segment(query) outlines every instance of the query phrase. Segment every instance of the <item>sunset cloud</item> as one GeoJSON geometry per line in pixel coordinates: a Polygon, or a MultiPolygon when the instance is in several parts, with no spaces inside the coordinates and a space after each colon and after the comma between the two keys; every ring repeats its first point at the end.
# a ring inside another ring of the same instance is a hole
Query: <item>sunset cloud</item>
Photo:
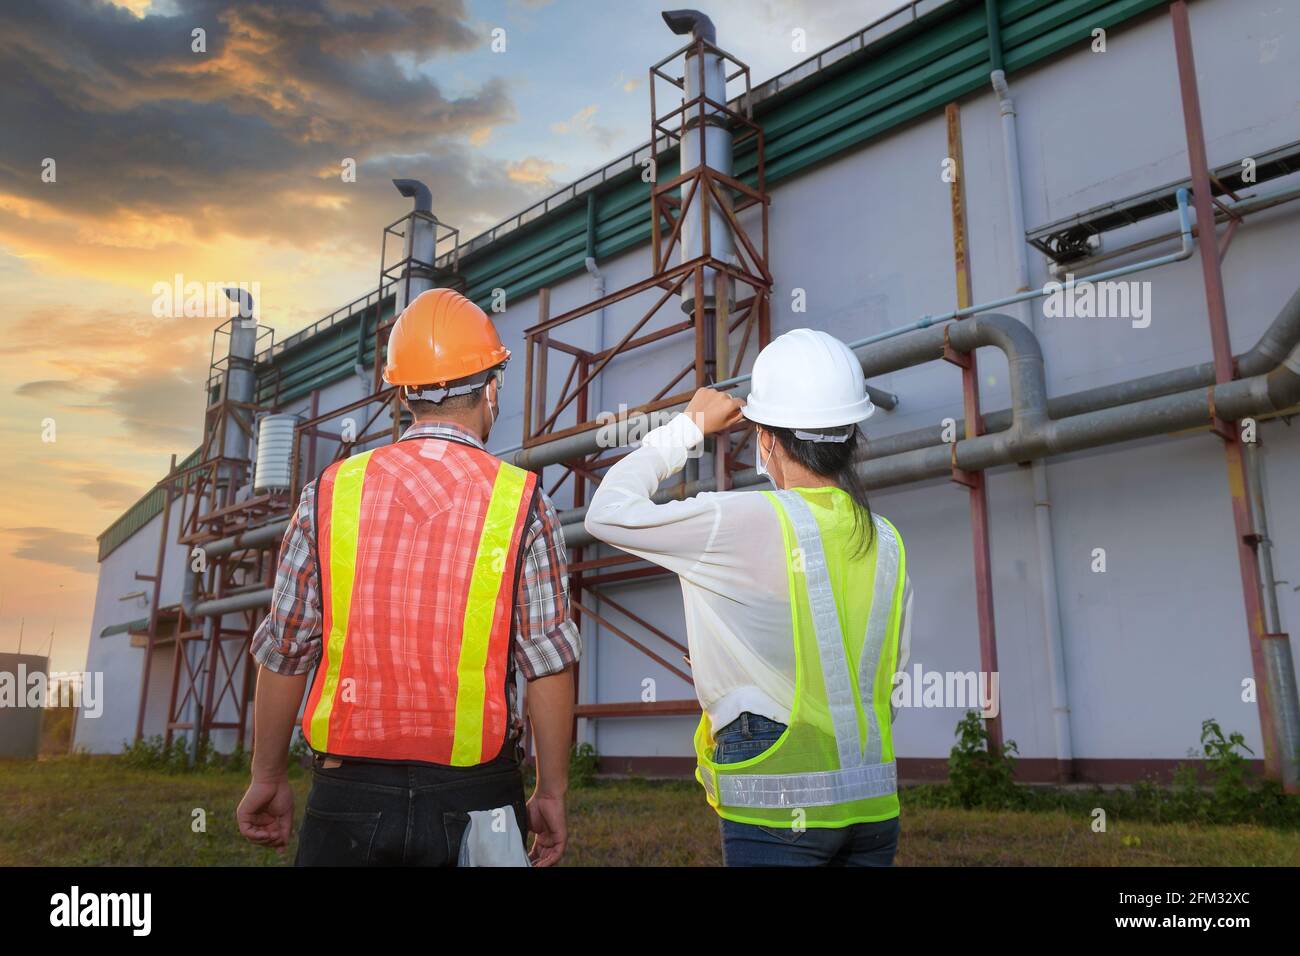
{"type": "Polygon", "coordinates": [[[169,15],[140,17],[113,5],[53,0],[43,4],[7,5],[0,13],[0,84],[25,94],[0,99],[0,124],[20,133],[0,140],[0,242],[21,256],[37,256],[51,268],[146,281],[162,260],[178,261],[196,247],[216,248],[232,239],[297,247],[373,249],[376,206],[397,204],[389,179],[419,174],[434,191],[442,218],[502,217],[535,199],[528,182],[511,178],[505,166],[472,149],[494,125],[512,120],[516,113],[500,77],[449,95],[428,68],[441,55],[472,50],[489,41],[458,0],[410,0],[382,5],[326,0],[267,3],[176,0],[165,7],[169,15]],[[191,52],[191,29],[205,29],[207,52],[191,52]],[[343,160],[356,163],[356,182],[342,181],[343,160]],[[49,159],[53,182],[42,180],[49,159]]]}
{"type": "Polygon", "coordinates": [[[89,535],[74,533],[51,527],[31,526],[0,529],[0,536],[10,545],[10,554],[15,558],[58,566],[82,573],[92,573],[96,570],[97,549],[95,539],[89,535]]]}
{"type": "Polygon", "coordinates": [[[533,156],[529,156],[522,160],[507,164],[507,175],[514,182],[545,184],[554,185],[551,175],[559,168],[557,164],[533,156]]]}
{"type": "Polygon", "coordinates": [[[589,137],[603,148],[608,148],[617,134],[616,130],[596,123],[594,119],[600,108],[594,103],[579,110],[566,120],[551,123],[551,132],[560,136],[582,135],[589,137]]]}

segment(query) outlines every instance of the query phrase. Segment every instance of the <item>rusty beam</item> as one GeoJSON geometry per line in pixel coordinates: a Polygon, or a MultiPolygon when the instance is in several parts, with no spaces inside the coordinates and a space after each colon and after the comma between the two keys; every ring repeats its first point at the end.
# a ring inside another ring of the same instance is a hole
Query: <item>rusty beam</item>
{"type": "MultiPolygon", "coordinates": [[[[1215,240],[1215,213],[1207,158],[1188,9],[1185,0],[1174,0],[1169,9],[1174,39],[1178,79],[1197,222],[1204,230],[1199,247],[1216,382],[1221,385],[1233,379],[1233,362],[1220,257],[1215,240]]],[[[1235,540],[1246,618],[1249,645],[1264,752],[1266,775],[1275,780],[1282,779],[1281,756],[1263,647],[1266,632],[1262,603],[1262,586],[1255,544],[1256,539],[1248,495],[1249,486],[1238,424],[1215,422],[1215,430],[1223,440],[1235,533],[1235,540]]]]}
{"type": "MultiPolygon", "coordinates": [[[[968,488],[981,670],[990,675],[998,671],[990,549],[990,530],[984,472],[968,473],[956,468],[954,463],[953,479],[968,488]]],[[[959,107],[955,102],[947,105],[945,112],[949,157],[953,162],[954,174],[949,185],[957,301],[957,309],[969,308],[973,300],[968,247],[967,215],[964,190],[964,168],[959,107]]],[[[963,402],[967,440],[982,433],[979,390],[978,367],[975,353],[971,352],[961,367],[963,402]]],[[[1000,709],[998,715],[986,720],[991,750],[999,753],[1004,745],[1000,709]]]]}

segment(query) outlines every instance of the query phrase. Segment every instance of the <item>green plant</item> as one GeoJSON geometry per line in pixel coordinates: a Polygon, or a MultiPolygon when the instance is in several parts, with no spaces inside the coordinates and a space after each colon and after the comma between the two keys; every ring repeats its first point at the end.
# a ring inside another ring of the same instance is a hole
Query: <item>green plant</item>
{"type": "Polygon", "coordinates": [[[152,770],[170,774],[210,771],[245,774],[249,771],[250,755],[240,744],[227,754],[218,753],[205,739],[200,745],[195,759],[191,760],[190,742],[182,737],[176,737],[169,746],[162,735],[156,735],[133,742],[124,743],[123,755],[128,766],[142,770],[152,770]]]}
{"type": "Polygon", "coordinates": [[[168,744],[161,734],[124,744],[123,755],[127,764],[135,769],[159,771],[170,774],[182,773],[188,769],[188,750],[186,741],[182,738],[177,738],[168,744]]]}
{"type": "Polygon", "coordinates": [[[582,743],[575,746],[571,751],[569,770],[569,784],[571,788],[582,788],[591,786],[595,782],[598,763],[598,756],[594,747],[587,743],[582,743]]]}
{"type": "Polygon", "coordinates": [[[1217,823],[1261,822],[1276,823],[1284,819],[1295,802],[1288,799],[1276,781],[1258,779],[1251,773],[1246,755],[1255,753],[1244,743],[1244,737],[1239,731],[1225,735],[1220,725],[1212,717],[1202,722],[1201,744],[1210,785],[1210,791],[1204,816],[1217,823]]]}
{"type": "Polygon", "coordinates": [[[1014,741],[1007,740],[999,752],[995,752],[985,723],[977,712],[969,710],[956,727],[957,744],[951,751],[948,763],[950,785],[957,802],[964,808],[980,807],[993,809],[1017,807],[1023,804],[1023,797],[1014,782],[1014,766],[1018,749],[1014,741]]]}

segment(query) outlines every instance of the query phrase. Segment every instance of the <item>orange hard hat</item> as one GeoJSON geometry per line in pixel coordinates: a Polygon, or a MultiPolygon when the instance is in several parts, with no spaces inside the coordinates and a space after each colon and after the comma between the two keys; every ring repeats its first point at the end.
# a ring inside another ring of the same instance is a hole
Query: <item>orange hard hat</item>
{"type": "Polygon", "coordinates": [[[488,316],[474,303],[453,289],[439,288],[422,292],[403,311],[392,328],[387,345],[387,359],[383,376],[390,385],[439,385],[471,376],[504,363],[510,356],[488,316]]]}

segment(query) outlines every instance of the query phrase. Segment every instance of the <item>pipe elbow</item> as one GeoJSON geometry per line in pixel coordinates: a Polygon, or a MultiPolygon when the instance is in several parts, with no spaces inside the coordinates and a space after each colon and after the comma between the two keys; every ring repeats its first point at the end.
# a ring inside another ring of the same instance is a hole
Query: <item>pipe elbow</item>
{"type": "Polygon", "coordinates": [[[1296,345],[1287,358],[1265,376],[1266,389],[1269,402],[1274,410],[1280,411],[1300,402],[1300,345],[1296,345]]]}
{"type": "Polygon", "coordinates": [[[1286,361],[1288,355],[1300,342],[1300,288],[1297,288],[1274,320],[1256,344],[1238,359],[1238,370],[1242,378],[1269,372],[1286,361]]]}
{"type": "Polygon", "coordinates": [[[246,289],[235,287],[226,287],[224,292],[228,299],[238,305],[240,318],[245,319],[252,318],[254,309],[254,301],[250,292],[246,289]]]}
{"type": "Polygon", "coordinates": [[[991,72],[990,78],[993,89],[998,96],[1001,114],[1005,116],[1015,116],[1014,104],[1004,70],[998,69],[991,72]]]}
{"type": "Polygon", "coordinates": [[[431,213],[432,196],[429,188],[419,180],[411,179],[393,179],[393,184],[402,196],[414,199],[414,210],[422,212],[431,213]]]}
{"type": "Polygon", "coordinates": [[[953,347],[963,352],[969,352],[979,347],[988,346],[997,347],[1006,355],[1009,362],[1021,359],[1042,360],[1041,348],[1035,335],[1024,323],[1017,319],[1002,313],[983,313],[973,318],[955,322],[949,325],[949,340],[953,347]]]}
{"type": "Polygon", "coordinates": [[[690,34],[694,40],[703,39],[710,43],[716,43],[716,29],[710,18],[706,14],[694,9],[684,8],[675,10],[663,11],[661,15],[664,21],[671,31],[680,35],[690,34]]]}

